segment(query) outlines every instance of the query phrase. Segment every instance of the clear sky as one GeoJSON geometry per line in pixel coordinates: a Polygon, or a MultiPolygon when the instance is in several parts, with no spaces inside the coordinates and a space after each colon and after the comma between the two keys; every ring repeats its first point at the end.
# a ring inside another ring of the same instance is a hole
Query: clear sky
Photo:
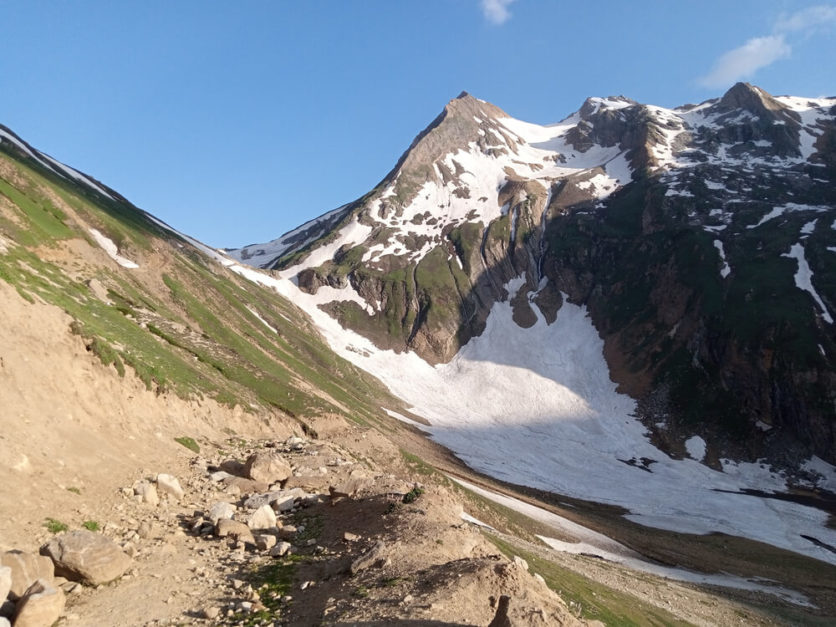
{"type": "Polygon", "coordinates": [[[414,137],[462,90],[493,103],[520,119],[541,123],[556,122],[576,110],[587,96],[625,95],[642,102],[671,106],[717,97],[737,80],[747,80],[775,94],[810,96],[836,95],[836,2],[775,0],[597,0],[407,0],[89,1],[0,0],[0,121],[42,151],[97,178],[178,229],[220,248],[271,240],[307,220],[362,195],[382,179],[414,137]]]}

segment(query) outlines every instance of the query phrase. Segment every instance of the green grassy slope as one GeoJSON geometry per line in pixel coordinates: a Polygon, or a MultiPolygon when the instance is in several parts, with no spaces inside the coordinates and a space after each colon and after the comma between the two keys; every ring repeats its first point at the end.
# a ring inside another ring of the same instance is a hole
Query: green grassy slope
{"type": "Polygon", "coordinates": [[[222,403],[253,409],[271,408],[296,418],[332,412],[360,422],[381,422],[380,406],[395,407],[400,404],[375,380],[334,354],[301,312],[286,299],[231,272],[149,218],[115,193],[111,199],[83,184],[60,177],[6,141],[0,144],[0,278],[14,286],[27,301],[38,299],[62,308],[73,318],[72,331],[84,338],[89,349],[124,376],[127,367],[133,369],[149,389],[172,392],[182,397],[211,397],[222,403]],[[119,253],[140,265],[135,269],[124,268],[109,258],[90,232],[94,228],[116,243],[119,253]]]}

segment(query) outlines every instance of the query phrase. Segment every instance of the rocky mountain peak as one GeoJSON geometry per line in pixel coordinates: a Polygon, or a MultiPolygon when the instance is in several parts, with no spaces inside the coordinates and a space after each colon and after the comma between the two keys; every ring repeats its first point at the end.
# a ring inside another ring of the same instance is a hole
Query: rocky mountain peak
{"type": "Polygon", "coordinates": [[[586,99],[578,112],[582,119],[587,120],[594,115],[604,110],[617,110],[629,106],[639,104],[635,101],[622,95],[610,96],[604,98],[598,97],[591,97],[586,99]]]}
{"type": "Polygon", "coordinates": [[[786,106],[782,104],[766,91],[756,86],[743,82],[738,82],[726,92],[720,100],[716,107],[727,110],[744,110],[756,115],[762,115],[787,110],[786,106]]]}
{"type": "Polygon", "coordinates": [[[445,107],[444,113],[448,115],[470,115],[485,119],[485,118],[494,119],[508,117],[508,114],[498,107],[488,102],[479,99],[473,96],[466,91],[462,91],[457,97],[449,101],[445,107]]]}

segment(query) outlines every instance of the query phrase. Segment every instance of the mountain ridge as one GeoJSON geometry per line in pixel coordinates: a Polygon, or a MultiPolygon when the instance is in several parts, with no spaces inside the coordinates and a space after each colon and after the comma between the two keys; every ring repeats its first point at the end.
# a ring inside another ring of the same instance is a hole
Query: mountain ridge
{"type": "MultiPolygon", "coordinates": [[[[640,104],[622,97],[591,98],[558,125],[538,126],[513,120],[501,110],[468,95],[451,101],[439,117],[417,136],[391,173],[367,195],[344,208],[339,225],[332,224],[298,245],[251,246],[228,252],[244,262],[289,272],[303,289],[315,294],[324,285],[356,295],[320,304],[345,325],[373,339],[382,349],[414,350],[431,363],[445,363],[482,330],[493,303],[511,298],[517,324],[534,324],[533,307],[553,321],[564,298],[589,306],[617,382],[641,403],[649,427],[671,415],[723,415],[719,420],[686,419],[717,438],[718,448],[751,458],[768,452],[776,460],[782,455],[764,434],[776,427],[830,462],[836,460],[833,410],[815,400],[831,397],[834,384],[828,309],[834,308],[833,279],[823,258],[833,238],[819,217],[833,212],[833,100],[772,96],[757,87],[739,82],[721,97],[673,109],[640,104]],[[774,231],[773,211],[800,229],[822,224],[805,238],[814,257],[799,262],[796,274],[806,272],[814,282],[788,283],[790,247],[783,230],[770,239],[783,250],[770,252],[768,264],[781,280],[780,293],[759,282],[763,271],[745,261],[756,257],[763,233],[774,231]],[[775,301],[810,298],[809,319],[786,313],[753,331],[746,314],[752,298],[777,312],[785,309],[775,301]],[[653,268],[635,267],[631,280],[644,294],[634,303],[613,266],[641,265],[630,250],[637,245],[653,253],[653,268]],[[758,367],[755,355],[776,338],[792,350],[758,367]],[[516,276],[525,276],[525,288],[510,296],[503,287],[516,276]],[[342,225],[353,225],[350,237],[339,238],[342,225]],[[675,247],[659,238],[666,233],[679,241],[675,247]],[[802,363],[821,361],[813,374],[802,363]],[[652,332],[640,315],[649,316],[657,330],[652,332]],[[793,389],[807,388],[801,401],[793,389]]],[[[678,446],[661,432],[654,435],[670,449],[678,446]]]]}

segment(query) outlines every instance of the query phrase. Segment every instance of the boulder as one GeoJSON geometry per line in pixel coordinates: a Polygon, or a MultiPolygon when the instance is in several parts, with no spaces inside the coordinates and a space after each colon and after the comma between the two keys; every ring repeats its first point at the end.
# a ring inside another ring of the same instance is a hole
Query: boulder
{"type": "Polygon", "coordinates": [[[8,594],[9,599],[16,600],[22,596],[25,592],[36,580],[41,579],[51,585],[54,575],[54,566],[52,561],[47,557],[15,550],[0,554],[0,565],[10,568],[11,582],[8,594]]]}
{"type": "Polygon", "coordinates": [[[207,519],[211,521],[213,525],[216,525],[219,520],[224,519],[231,519],[236,511],[236,507],[228,502],[217,502],[209,510],[208,514],[206,515],[207,519]]]}
{"type": "Polygon", "coordinates": [[[242,494],[263,493],[269,491],[269,484],[261,481],[255,481],[251,479],[236,476],[232,476],[224,480],[224,485],[229,488],[236,487],[242,494]]]}
{"type": "Polygon", "coordinates": [[[78,530],[63,534],[55,538],[40,549],[41,554],[50,557],[54,563],[56,574],[63,576],[70,580],[95,585],[106,583],[118,578],[128,570],[132,563],[131,558],[121,550],[117,544],[101,534],[83,530],[78,530]]]}
{"type": "Polygon", "coordinates": [[[50,627],[60,618],[65,606],[65,595],[60,589],[53,587],[46,580],[38,579],[25,592],[17,604],[14,623],[15,627],[50,627]]]}
{"type": "Polygon", "coordinates": [[[140,500],[141,501],[150,505],[155,506],[159,503],[159,498],[156,487],[150,482],[143,480],[136,484],[133,489],[135,495],[139,496],[140,500]]]}
{"type": "Polygon", "coordinates": [[[272,508],[269,504],[264,504],[256,510],[250,517],[247,524],[250,529],[258,530],[275,528],[277,520],[276,515],[272,508]]]}
{"type": "Polygon", "coordinates": [[[161,473],[156,476],[157,487],[159,491],[172,497],[179,501],[184,496],[184,492],[177,478],[169,474],[161,473]]]}
{"type": "Polygon", "coordinates": [[[291,548],[291,544],[287,542],[283,541],[272,547],[269,551],[269,555],[273,557],[279,557],[283,556],[288,553],[291,548]]]}
{"type": "Polygon", "coordinates": [[[255,544],[255,540],[249,527],[244,523],[230,519],[221,519],[216,523],[215,530],[215,535],[219,537],[232,537],[240,541],[255,544]]]}
{"type": "Polygon", "coordinates": [[[288,462],[279,453],[265,451],[252,454],[246,461],[244,467],[245,475],[254,481],[263,482],[269,484],[283,481],[292,475],[292,470],[288,462]]]}
{"type": "Polygon", "coordinates": [[[274,547],[277,543],[277,539],[275,535],[271,534],[256,534],[255,537],[255,543],[258,549],[262,551],[268,551],[274,547]]]}

